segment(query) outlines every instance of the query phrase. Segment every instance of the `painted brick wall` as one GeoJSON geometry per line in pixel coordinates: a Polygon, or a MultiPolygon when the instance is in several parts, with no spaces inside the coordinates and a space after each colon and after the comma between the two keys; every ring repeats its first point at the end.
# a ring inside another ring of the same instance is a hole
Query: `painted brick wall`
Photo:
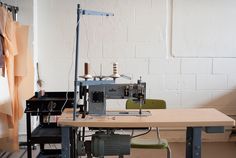
{"type": "MultiPolygon", "coordinates": [[[[207,46],[209,52],[204,49],[205,53],[209,53],[211,57],[175,57],[171,55],[174,53],[167,50],[171,50],[169,42],[172,42],[181,44],[175,36],[170,36],[170,29],[173,25],[172,31],[179,30],[172,22],[168,23],[171,14],[171,0],[81,0],[38,0],[37,12],[38,58],[42,78],[45,82],[45,87],[47,91],[64,90],[68,89],[67,83],[69,78],[70,85],[69,89],[73,90],[73,67],[69,75],[69,68],[74,59],[72,53],[75,35],[76,17],[76,4],[80,3],[82,8],[92,10],[113,12],[115,17],[105,17],[83,16],[80,20],[80,53],[79,74],[83,75],[83,62],[91,62],[92,74],[100,74],[100,64],[102,64],[103,74],[109,76],[112,72],[112,62],[119,62],[119,73],[130,75],[135,82],[140,75],[147,84],[147,93],[149,98],[161,98],[167,101],[168,108],[180,108],[206,106],[213,106],[218,108],[227,106],[232,107],[235,102],[234,95],[227,96],[236,89],[236,59],[219,57],[219,54],[212,54],[212,50],[216,49],[218,43],[222,42],[219,38],[209,37],[204,37],[203,42],[209,42],[207,46]],[[228,100],[228,101],[217,102],[218,97],[228,100]],[[212,40],[216,40],[214,45],[210,45],[212,40]]],[[[183,27],[189,18],[201,18],[202,14],[195,16],[195,14],[190,14],[180,17],[181,5],[191,13],[191,7],[195,6],[197,0],[174,0],[173,10],[178,7],[173,16],[178,15],[178,19],[172,19],[175,23],[183,22],[183,27]]],[[[211,10],[212,4],[214,4],[214,10],[224,10],[230,3],[234,4],[234,0],[230,0],[224,3],[223,0],[212,1],[207,0],[200,3],[205,5],[204,13],[208,14],[207,9],[211,10]]],[[[223,51],[227,54],[232,54],[234,46],[227,46],[223,51]]],[[[229,18],[229,13],[225,14],[222,11],[220,19],[222,20],[222,28],[225,19],[229,18]]],[[[208,22],[206,26],[203,20],[202,25],[206,27],[206,31],[214,28],[208,22]]],[[[199,31],[191,32],[193,40],[199,36],[199,31]]],[[[188,55],[188,50],[179,48],[182,46],[178,45],[178,50],[182,50],[181,54],[188,55]]],[[[227,39],[228,33],[221,32],[222,39],[227,39]]],[[[186,48],[191,47],[192,52],[202,50],[192,48],[190,44],[183,47],[186,48]]],[[[123,107],[119,103],[115,108],[123,107]]],[[[180,36],[181,32],[176,34],[180,36]]],[[[199,47],[202,44],[198,42],[199,47]]],[[[235,10],[232,15],[236,14],[235,10]]],[[[176,35],[175,31],[172,35],[176,35]]]]}

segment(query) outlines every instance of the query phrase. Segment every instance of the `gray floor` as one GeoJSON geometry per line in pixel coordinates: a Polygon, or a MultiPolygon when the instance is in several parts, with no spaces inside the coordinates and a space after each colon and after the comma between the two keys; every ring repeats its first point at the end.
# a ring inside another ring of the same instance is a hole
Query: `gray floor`
{"type": "MultiPolygon", "coordinates": [[[[203,143],[202,146],[202,158],[235,158],[236,156],[236,143],[234,142],[216,142],[212,143],[203,143]]],[[[131,151],[131,155],[129,156],[125,156],[125,158],[157,158],[155,157],[162,158],[166,158],[166,151],[162,150],[148,149],[144,150],[136,149],[132,149],[131,151]]],[[[172,158],[184,158],[185,156],[185,143],[170,143],[170,146],[172,150],[172,158]]],[[[20,149],[20,151],[19,152],[11,153],[5,153],[0,151],[0,158],[27,158],[27,154],[26,149],[20,149]]],[[[39,147],[37,145],[37,149],[32,151],[32,158],[36,158],[36,155],[37,157],[39,151],[39,147]]],[[[115,156],[109,157],[111,156],[105,158],[117,158],[117,156],[115,156]]],[[[52,144],[51,146],[47,146],[50,148],[55,148],[52,144]]]]}
{"type": "MultiPolygon", "coordinates": [[[[0,151],[0,158],[27,158],[27,151],[26,146],[22,146],[18,152],[11,153],[9,152],[0,151]]],[[[32,158],[36,158],[39,152],[39,146],[35,146],[35,149],[32,150],[32,158]]],[[[60,148],[58,146],[53,144],[48,144],[50,145],[45,145],[45,148],[48,149],[56,149],[60,148]]]]}

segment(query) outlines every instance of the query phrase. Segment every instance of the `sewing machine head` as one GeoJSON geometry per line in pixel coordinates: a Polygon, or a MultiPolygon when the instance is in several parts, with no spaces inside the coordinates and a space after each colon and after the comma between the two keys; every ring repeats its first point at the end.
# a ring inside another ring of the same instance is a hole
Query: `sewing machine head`
{"type": "Polygon", "coordinates": [[[115,82],[117,78],[121,77],[129,79],[131,79],[131,78],[125,75],[120,75],[118,72],[118,67],[117,63],[113,63],[113,74],[109,76],[105,76],[100,73],[100,76],[95,76],[89,75],[89,71],[90,67],[88,63],[85,63],[84,70],[84,75],[79,77],[86,79],[83,81],[79,81],[80,88],[79,92],[80,96],[80,99],[83,99],[84,101],[82,110],[80,110],[80,113],[83,113],[84,118],[87,113],[87,107],[89,108],[88,113],[91,115],[105,115],[106,113],[106,100],[109,99],[131,99],[137,102],[141,105],[144,103],[144,100],[146,96],[146,83],[145,83],[141,81],[141,76],[140,79],[136,82],[138,83],[132,83],[116,84],[115,82]]]}
{"type": "Polygon", "coordinates": [[[137,82],[139,83],[123,84],[107,84],[93,85],[89,86],[89,93],[88,98],[89,98],[88,102],[89,108],[89,114],[98,115],[105,115],[106,113],[106,99],[132,99],[140,103],[142,105],[146,96],[146,83],[137,82]]]}

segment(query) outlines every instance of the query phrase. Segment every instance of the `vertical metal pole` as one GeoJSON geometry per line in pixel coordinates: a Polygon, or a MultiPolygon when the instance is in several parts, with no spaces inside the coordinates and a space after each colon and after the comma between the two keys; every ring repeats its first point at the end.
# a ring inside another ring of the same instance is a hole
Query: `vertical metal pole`
{"type": "MultiPolygon", "coordinates": [[[[88,90],[88,86],[86,86],[88,85],[84,86],[83,90],[84,94],[84,105],[83,110],[84,110],[82,118],[86,118],[85,117],[87,113],[87,107],[88,103],[87,105],[88,100],[87,102],[88,90]]],[[[85,83],[86,85],[86,82],[85,83]]]]}
{"type": "Polygon", "coordinates": [[[26,118],[27,132],[27,158],[32,158],[31,143],[31,113],[30,112],[26,112],[26,118]]]}
{"type": "Polygon", "coordinates": [[[78,158],[77,154],[76,150],[77,152],[77,137],[76,132],[77,134],[76,130],[77,132],[77,128],[71,128],[70,132],[71,134],[70,138],[71,142],[71,157],[69,158],[78,158]]]}
{"type": "Polygon", "coordinates": [[[201,135],[202,127],[187,127],[186,140],[186,158],[201,158],[201,135]]]}
{"type": "Polygon", "coordinates": [[[78,4],[77,7],[77,19],[76,34],[76,49],[75,64],[75,69],[74,84],[74,101],[73,116],[73,120],[75,121],[76,114],[77,104],[77,79],[78,69],[78,65],[79,49],[79,28],[80,12],[80,4],[78,4]]]}
{"type": "MultiPolygon", "coordinates": [[[[43,124],[44,120],[43,122],[44,117],[43,114],[39,114],[40,125],[41,124],[43,124]]],[[[44,143],[40,143],[40,153],[42,151],[43,153],[44,149],[44,143]]]]}
{"type": "MultiPolygon", "coordinates": [[[[84,91],[84,106],[83,110],[84,110],[82,118],[85,118],[87,111],[87,98],[88,86],[84,86],[83,93],[84,91]]],[[[85,127],[83,127],[82,130],[82,141],[85,141],[85,127]]]]}

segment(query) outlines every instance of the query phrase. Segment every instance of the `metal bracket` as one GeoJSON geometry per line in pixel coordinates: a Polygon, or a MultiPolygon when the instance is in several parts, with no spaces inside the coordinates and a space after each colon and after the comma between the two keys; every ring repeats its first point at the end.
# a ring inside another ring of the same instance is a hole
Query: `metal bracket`
{"type": "Polygon", "coordinates": [[[101,12],[89,10],[84,10],[80,9],[80,14],[83,15],[90,15],[103,16],[114,16],[114,14],[112,13],[101,12]]]}
{"type": "Polygon", "coordinates": [[[77,81],[77,85],[87,86],[94,85],[108,84],[112,84],[116,82],[113,80],[86,80],[84,81],[77,81]]]}
{"type": "Polygon", "coordinates": [[[202,129],[207,133],[224,133],[225,129],[223,126],[218,126],[214,127],[206,127],[202,129]]]}

